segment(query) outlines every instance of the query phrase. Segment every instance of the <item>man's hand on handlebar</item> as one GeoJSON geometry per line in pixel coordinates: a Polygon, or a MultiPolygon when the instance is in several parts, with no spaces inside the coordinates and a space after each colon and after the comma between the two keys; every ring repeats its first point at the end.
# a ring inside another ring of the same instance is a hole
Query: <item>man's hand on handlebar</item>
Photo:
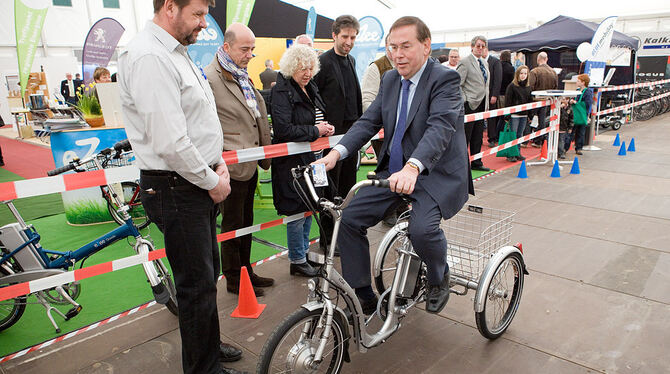
{"type": "Polygon", "coordinates": [[[390,186],[391,191],[398,193],[409,195],[413,193],[419,173],[416,169],[410,166],[406,165],[398,172],[392,174],[388,179],[390,186]]]}
{"type": "Polygon", "coordinates": [[[326,156],[311,163],[312,164],[325,164],[326,170],[328,171],[332,169],[333,169],[340,157],[340,153],[334,149],[331,149],[331,150],[326,156]]]}

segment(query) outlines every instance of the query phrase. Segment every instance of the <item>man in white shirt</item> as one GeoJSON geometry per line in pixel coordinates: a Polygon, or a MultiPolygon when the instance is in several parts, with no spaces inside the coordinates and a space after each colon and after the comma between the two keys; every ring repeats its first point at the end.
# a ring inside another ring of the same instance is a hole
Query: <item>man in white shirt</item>
{"type": "Polygon", "coordinates": [[[460,57],[459,50],[455,48],[451,48],[448,55],[448,60],[445,64],[444,62],[443,65],[453,70],[456,70],[456,68],[460,60],[460,57]]]}
{"type": "Polygon", "coordinates": [[[136,35],[119,58],[119,74],[120,93],[126,130],[133,149],[140,172],[141,200],[149,217],[159,228],[164,235],[167,256],[174,274],[179,312],[179,324],[182,343],[182,364],[184,373],[238,373],[234,370],[223,368],[219,362],[240,360],[242,352],[234,347],[220,342],[219,320],[216,302],[216,283],[219,273],[219,258],[216,237],[216,217],[218,213],[218,203],[224,200],[230,192],[229,174],[222,156],[223,136],[217,115],[214,98],[209,85],[200,71],[189,58],[186,46],[195,42],[201,29],[206,28],[205,17],[214,0],[155,0],[154,5],[154,17],[141,32],[136,35]]]}

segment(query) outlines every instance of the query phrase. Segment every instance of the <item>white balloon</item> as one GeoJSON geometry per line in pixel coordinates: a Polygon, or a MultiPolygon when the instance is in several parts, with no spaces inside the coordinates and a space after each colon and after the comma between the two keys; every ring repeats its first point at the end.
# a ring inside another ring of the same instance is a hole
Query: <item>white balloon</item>
{"type": "Polygon", "coordinates": [[[577,47],[576,54],[579,60],[583,62],[587,60],[592,57],[592,49],[593,51],[592,45],[588,42],[583,42],[577,47]]]}

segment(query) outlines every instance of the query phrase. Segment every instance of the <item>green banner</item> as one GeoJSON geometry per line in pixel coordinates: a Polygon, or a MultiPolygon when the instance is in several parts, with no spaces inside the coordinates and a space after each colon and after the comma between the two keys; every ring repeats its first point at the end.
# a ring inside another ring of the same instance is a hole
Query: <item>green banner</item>
{"type": "Polygon", "coordinates": [[[23,96],[32,66],[37,46],[50,1],[48,0],[15,0],[14,8],[15,12],[15,23],[16,41],[21,92],[23,96]]]}
{"type": "Polygon", "coordinates": [[[256,0],[227,0],[226,19],[226,28],[231,24],[237,22],[248,25],[249,20],[256,0]]]}

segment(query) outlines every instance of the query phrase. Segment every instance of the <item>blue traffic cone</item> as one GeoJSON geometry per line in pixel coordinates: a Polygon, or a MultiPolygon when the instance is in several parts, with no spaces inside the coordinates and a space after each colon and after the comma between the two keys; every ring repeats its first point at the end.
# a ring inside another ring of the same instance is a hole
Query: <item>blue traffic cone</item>
{"type": "Polygon", "coordinates": [[[526,162],[527,161],[523,160],[518,173],[517,178],[528,178],[526,166],[526,162]]]}
{"type": "Polygon", "coordinates": [[[621,141],[621,146],[618,155],[621,156],[625,156],[626,154],[626,150],[625,141],[623,141],[622,143],[621,141]]]}
{"type": "Polygon", "coordinates": [[[560,171],[558,160],[556,160],[553,167],[551,174],[551,177],[554,178],[561,178],[560,171]]]}
{"type": "Polygon", "coordinates": [[[620,135],[617,133],[616,137],[614,141],[613,146],[619,146],[620,144],[620,135]]]}
{"type": "Polygon", "coordinates": [[[571,174],[580,174],[579,164],[578,159],[576,156],[575,159],[574,159],[570,173],[571,174]]]}
{"type": "Polygon", "coordinates": [[[632,137],[629,145],[627,149],[628,152],[635,152],[635,146],[634,137],[633,139],[632,137]]]}

